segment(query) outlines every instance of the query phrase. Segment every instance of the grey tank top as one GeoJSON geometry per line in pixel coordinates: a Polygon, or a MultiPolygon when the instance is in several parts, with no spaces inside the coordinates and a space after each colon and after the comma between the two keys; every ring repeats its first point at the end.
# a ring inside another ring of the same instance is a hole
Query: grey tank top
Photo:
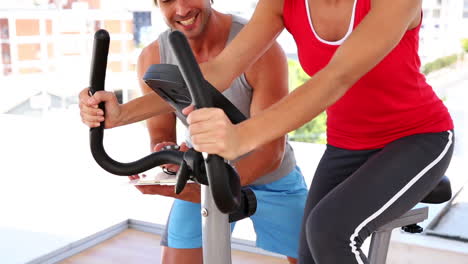
{"type": "MultiPolygon", "coordinates": [[[[252,88],[247,81],[244,73],[234,80],[231,86],[222,93],[227,98],[248,118],[250,117],[250,107],[252,99],[252,88]]],[[[278,169],[259,178],[250,185],[258,185],[270,183],[280,179],[290,173],[294,169],[296,162],[293,150],[289,143],[286,140],[285,153],[281,164],[278,169]]],[[[160,54],[160,62],[166,64],[173,64],[177,65],[177,59],[171,49],[168,38],[170,30],[166,30],[165,32],[161,33],[158,39],[160,54]]],[[[236,36],[247,22],[247,21],[242,18],[232,15],[232,23],[228,39],[228,43],[236,36]]],[[[189,146],[191,145],[190,138],[187,131],[186,136],[186,141],[189,146]]]]}

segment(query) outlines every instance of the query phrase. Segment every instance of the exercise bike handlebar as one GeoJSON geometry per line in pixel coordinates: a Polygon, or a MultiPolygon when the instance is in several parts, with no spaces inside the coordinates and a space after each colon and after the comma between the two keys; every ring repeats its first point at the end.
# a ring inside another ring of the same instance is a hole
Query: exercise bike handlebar
{"type": "MultiPolygon", "coordinates": [[[[229,213],[233,212],[239,207],[240,203],[241,189],[239,175],[226,167],[225,163],[223,158],[217,155],[210,155],[205,156],[205,164],[208,181],[215,203],[219,210],[224,213],[229,213]]],[[[186,38],[180,31],[172,31],[169,36],[169,41],[173,51],[177,58],[179,64],[180,70],[189,90],[193,103],[197,109],[205,107],[213,107],[213,102],[209,99],[210,97],[203,88],[205,85],[205,80],[197,63],[186,38]]]]}
{"type": "MultiPolygon", "coordinates": [[[[104,122],[101,122],[100,127],[90,128],[90,145],[92,154],[97,163],[104,169],[110,173],[122,176],[134,175],[148,170],[161,165],[169,163],[178,164],[183,160],[183,152],[171,151],[162,151],[153,153],[136,161],[127,163],[123,163],[116,161],[108,156],[103,146],[104,128],[104,122]]],[[[98,30],[94,36],[94,44],[92,57],[90,83],[89,89],[91,94],[94,94],[95,92],[104,90],[107,60],[110,38],[108,32],[104,30],[98,30]]],[[[104,103],[100,103],[99,108],[105,111],[104,103]]]]}
{"type": "MultiPolygon", "coordinates": [[[[162,151],[151,154],[134,162],[124,163],[116,161],[107,155],[103,145],[104,131],[104,122],[101,122],[100,127],[90,128],[90,145],[92,154],[97,163],[104,169],[110,173],[123,176],[134,175],[167,163],[180,164],[184,161],[184,153],[176,151],[162,151]]],[[[229,165],[225,164],[224,159],[217,155],[208,155],[205,159],[205,164],[208,181],[213,197],[215,204],[222,213],[231,213],[237,210],[241,203],[241,189],[239,176],[229,165]]],[[[174,51],[179,61],[182,74],[186,82],[192,98],[196,108],[205,107],[211,107],[213,104],[202,88],[205,81],[197,64],[190,47],[185,37],[181,32],[175,31],[170,34],[169,38],[174,51]]],[[[101,29],[95,33],[91,67],[90,85],[89,89],[91,94],[104,90],[105,81],[110,38],[106,30],[101,29]]],[[[104,103],[100,103],[99,108],[105,111],[105,107],[104,103]]]]}

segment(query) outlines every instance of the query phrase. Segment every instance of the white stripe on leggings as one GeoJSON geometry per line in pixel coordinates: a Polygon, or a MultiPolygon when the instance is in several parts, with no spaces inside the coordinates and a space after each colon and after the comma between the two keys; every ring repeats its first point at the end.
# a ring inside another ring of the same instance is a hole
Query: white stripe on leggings
{"type": "Polygon", "coordinates": [[[449,140],[445,148],[439,156],[419,173],[405,186],[385,204],[377,211],[369,217],[362,222],[355,230],[353,234],[351,235],[350,240],[351,241],[350,246],[352,251],[356,257],[357,262],[360,264],[364,264],[361,259],[358,250],[357,251],[355,239],[358,235],[362,228],[367,225],[367,224],[378,216],[383,212],[399,198],[417,181],[429,170],[437,164],[445,155],[448,151],[452,143],[452,138],[453,134],[451,131],[447,131],[449,134],[449,140]]]}

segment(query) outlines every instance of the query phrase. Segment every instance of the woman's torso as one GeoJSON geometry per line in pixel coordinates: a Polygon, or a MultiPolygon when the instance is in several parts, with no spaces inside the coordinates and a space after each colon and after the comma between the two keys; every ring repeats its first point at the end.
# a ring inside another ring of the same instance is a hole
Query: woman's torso
{"type": "MultiPolygon", "coordinates": [[[[359,80],[333,105],[327,109],[328,118],[327,123],[327,139],[329,144],[338,147],[349,149],[371,149],[380,148],[399,138],[413,134],[445,131],[453,128],[453,124],[446,108],[426,81],[424,75],[419,71],[420,63],[418,52],[420,23],[413,28],[407,31],[397,46],[376,66],[359,80]]],[[[337,49],[368,13],[371,7],[371,0],[356,0],[348,5],[347,10],[350,14],[346,16],[350,27],[336,27],[330,26],[332,30],[323,30],[323,25],[315,24],[309,14],[320,12],[310,12],[308,0],[284,0],[283,15],[285,26],[295,39],[298,49],[298,56],[303,69],[311,76],[321,69],[325,67],[337,49]],[[327,32],[331,36],[344,36],[340,39],[326,39],[327,32]],[[322,36],[318,32],[325,32],[322,36]]]]}

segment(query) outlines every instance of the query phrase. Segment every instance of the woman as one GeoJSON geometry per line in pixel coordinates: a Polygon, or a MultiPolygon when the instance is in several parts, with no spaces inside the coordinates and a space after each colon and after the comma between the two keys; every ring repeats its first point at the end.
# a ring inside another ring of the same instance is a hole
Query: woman
{"type": "Polygon", "coordinates": [[[364,239],[380,226],[408,211],[436,186],[448,167],[453,150],[453,123],[447,109],[433,91],[419,70],[418,35],[422,18],[421,1],[393,0],[260,0],[250,22],[221,54],[202,66],[205,77],[220,90],[225,89],[233,79],[251,65],[270,46],[284,27],[292,34],[297,44],[300,64],[312,78],[282,100],[265,111],[240,124],[233,125],[220,109],[186,109],[193,146],[199,151],[220,155],[227,159],[233,159],[299,127],[326,109],[328,115],[327,128],[327,148],[315,173],[304,214],[298,263],[369,263],[360,248],[364,239]]]}

